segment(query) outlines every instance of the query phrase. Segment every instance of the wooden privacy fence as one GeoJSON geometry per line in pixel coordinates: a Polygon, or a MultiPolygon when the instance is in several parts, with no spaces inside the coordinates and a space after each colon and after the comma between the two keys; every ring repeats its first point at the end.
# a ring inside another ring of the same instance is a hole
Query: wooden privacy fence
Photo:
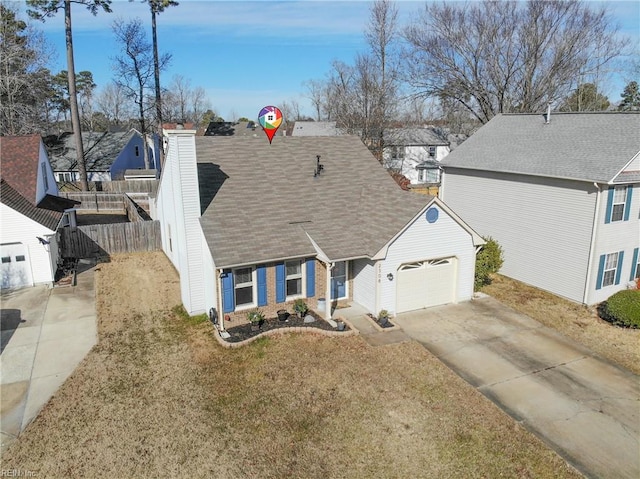
{"type": "MultiPolygon", "coordinates": [[[[155,194],[159,184],[159,180],[120,180],[116,181],[92,181],[88,182],[89,189],[90,191],[118,193],[146,193],[155,194]]],[[[66,182],[60,186],[62,191],[75,192],[81,191],[80,182],[66,182]]]]}
{"type": "Polygon", "coordinates": [[[87,210],[99,212],[108,211],[125,211],[124,196],[122,193],[109,194],[111,193],[92,193],[88,192],[82,193],[67,193],[61,192],[59,196],[74,200],[82,203],[73,207],[78,210],[87,210]]]}
{"type": "MultiPolygon", "coordinates": [[[[119,193],[114,194],[110,193],[91,193],[87,192],[81,193],[67,193],[61,192],[60,196],[73,200],[81,202],[81,204],[75,206],[75,210],[84,211],[107,212],[119,211],[125,213],[131,222],[144,221],[148,221],[151,219],[147,212],[139,205],[127,194],[119,193]]],[[[146,200],[147,207],[149,202],[147,195],[146,200]]],[[[144,198],[137,195],[136,199],[144,198]]]]}
{"type": "Polygon", "coordinates": [[[160,221],[137,221],[130,223],[122,223],[73,227],[66,227],[59,230],[60,236],[60,255],[64,258],[100,258],[116,253],[122,253],[161,250],[161,242],[160,221]]]}

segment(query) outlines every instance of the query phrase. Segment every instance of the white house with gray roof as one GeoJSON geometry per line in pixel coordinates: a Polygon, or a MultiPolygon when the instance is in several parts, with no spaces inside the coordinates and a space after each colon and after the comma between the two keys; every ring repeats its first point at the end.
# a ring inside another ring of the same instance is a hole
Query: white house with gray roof
{"type": "Polygon", "coordinates": [[[410,180],[411,184],[440,184],[440,174],[439,163],[451,150],[450,142],[439,134],[432,128],[413,128],[393,128],[384,130],[384,141],[383,164],[388,169],[400,173],[410,180]]]}
{"type": "MultiPolygon", "coordinates": [[[[277,310],[289,307],[296,298],[305,298],[314,309],[321,299],[355,301],[375,314],[384,309],[396,313],[435,305],[468,300],[472,297],[476,249],[483,244],[483,240],[438,198],[413,194],[400,190],[358,137],[275,137],[271,145],[265,136],[194,137],[194,130],[168,130],[168,152],[152,214],[162,223],[163,249],[180,274],[182,299],[187,312],[195,314],[215,309],[232,318],[243,316],[250,308],[259,307],[274,317],[277,310]]],[[[326,308],[325,315],[330,316],[332,309],[326,308]]]]}
{"type": "Polygon", "coordinates": [[[504,249],[503,274],[577,302],[589,305],[603,301],[616,292],[629,286],[640,274],[640,113],[553,113],[548,117],[538,114],[504,114],[495,117],[443,160],[445,172],[441,192],[442,198],[480,234],[494,237],[504,249]]]}

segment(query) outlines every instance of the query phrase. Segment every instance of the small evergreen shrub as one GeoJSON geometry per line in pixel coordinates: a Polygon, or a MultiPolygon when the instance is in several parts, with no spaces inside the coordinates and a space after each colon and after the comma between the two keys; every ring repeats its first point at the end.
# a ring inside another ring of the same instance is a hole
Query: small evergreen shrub
{"type": "Polygon", "coordinates": [[[615,325],[630,328],[640,328],[640,290],[623,290],[616,293],[603,302],[598,307],[598,313],[601,318],[615,325]]]}
{"type": "Polygon", "coordinates": [[[491,237],[483,238],[486,242],[482,249],[476,256],[474,289],[477,291],[482,288],[482,287],[491,283],[491,279],[490,275],[499,271],[503,263],[502,247],[491,237]]]}

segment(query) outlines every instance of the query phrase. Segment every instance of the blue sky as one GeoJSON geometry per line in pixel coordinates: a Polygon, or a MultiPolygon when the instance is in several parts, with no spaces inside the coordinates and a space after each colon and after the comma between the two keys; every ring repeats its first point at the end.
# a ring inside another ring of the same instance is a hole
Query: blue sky
{"type": "MultiPolygon", "coordinates": [[[[215,111],[227,119],[233,116],[255,117],[263,106],[293,99],[300,103],[307,114],[312,114],[303,83],[308,80],[324,78],[333,59],[351,63],[357,52],[366,49],[363,33],[368,20],[369,1],[321,1],[317,0],[295,1],[217,1],[181,0],[179,6],[168,9],[157,18],[160,52],[172,53],[172,61],[167,71],[162,74],[162,85],[167,85],[173,76],[178,74],[190,79],[192,86],[200,86],[205,89],[215,111]]],[[[145,24],[150,24],[149,8],[139,2],[113,0],[111,14],[100,13],[95,18],[83,7],[74,4],[72,12],[76,71],[90,70],[99,89],[112,79],[112,58],[120,52],[110,27],[114,19],[140,17],[145,24]]],[[[623,32],[633,37],[636,45],[640,45],[640,1],[608,2],[623,32]]],[[[36,26],[43,31],[58,53],[51,66],[52,71],[66,70],[63,13],[59,13],[44,23],[36,22],[36,26]]],[[[397,2],[401,25],[407,24],[425,2],[401,0],[397,2]]],[[[625,81],[630,80],[619,75],[606,92],[612,101],[617,101],[625,81]]]]}

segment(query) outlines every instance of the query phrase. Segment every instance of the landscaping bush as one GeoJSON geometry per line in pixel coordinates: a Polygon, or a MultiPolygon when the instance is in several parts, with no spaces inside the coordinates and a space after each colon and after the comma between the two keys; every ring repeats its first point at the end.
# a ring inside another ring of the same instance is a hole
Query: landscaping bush
{"type": "Polygon", "coordinates": [[[488,237],[483,239],[487,242],[476,256],[475,275],[474,288],[477,291],[486,285],[491,284],[491,280],[490,275],[499,271],[503,263],[502,249],[495,239],[488,237]]]}
{"type": "Polygon", "coordinates": [[[616,293],[603,302],[598,307],[598,313],[601,318],[615,325],[632,328],[640,328],[640,290],[624,290],[616,293]]]}

